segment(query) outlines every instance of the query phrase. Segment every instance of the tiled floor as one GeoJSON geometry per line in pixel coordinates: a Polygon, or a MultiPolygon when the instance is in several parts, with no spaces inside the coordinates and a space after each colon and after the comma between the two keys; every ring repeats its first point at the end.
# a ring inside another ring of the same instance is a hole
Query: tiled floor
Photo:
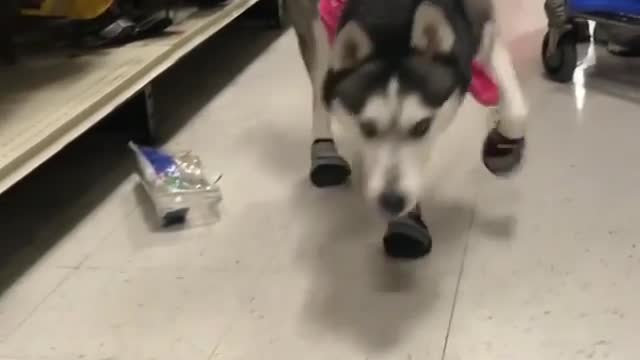
{"type": "Polygon", "coordinates": [[[523,0],[499,0],[501,26],[508,40],[532,108],[529,156],[520,176],[498,181],[482,170],[478,152],[486,125],[483,111],[470,102],[442,143],[432,173],[438,175],[426,211],[435,239],[434,253],[425,260],[408,265],[385,262],[379,244],[383,226],[352,189],[314,190],[307,182],[309,127],[309,88],[291,35],[257,34],[257,29],[235,26],[216,37],[162,80],[159,98],[170,147],[187,147],[199,153],[208,167],[223,172],[224,210],[221,222],[211,227],[169,232],[158,231],[149,223],[148,208],[132,174],[132,159],[122,139],[101,131],[92,132],[0,199],[0,360],[69,359],[167,360],[358,359],[481,360],[635,359],[639,353],[640,302],[640,233],[635,226],[640,207],[640,169],[634,165],[639,129],[637,83],[632,77],[640,65],[599,54],[576,73],[576,86],[552,84],[543,78],[538,54],[545,21],[540,3],[523,0]]]}

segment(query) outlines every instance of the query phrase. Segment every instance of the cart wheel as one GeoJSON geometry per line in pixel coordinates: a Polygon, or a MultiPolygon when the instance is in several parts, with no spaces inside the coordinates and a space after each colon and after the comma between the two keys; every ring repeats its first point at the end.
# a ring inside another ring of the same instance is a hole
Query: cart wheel
{"type": "Polygon", "coordinates": [[[576,38],[577,42],[582,43],[587,43],[591,41],[591,36],[589,27],[589,23],[585,20],[579,19],[581,20],[575,20],[573,24],[573,28],[575,29],[576,38]]]}
{"type": "Polygon", "coordinates": [[[573,79],[573,75],[577,65],[577,43],[575,35],[573,32],[568,32],[562,35],[558,42],[557,47],[550,55],[547,54],[549,43],[549,34],[548,31],[545,35],[542,48],[542,59],[546,72],[551,79],[558,82],[565,83],[569,82],[573,79]]]}

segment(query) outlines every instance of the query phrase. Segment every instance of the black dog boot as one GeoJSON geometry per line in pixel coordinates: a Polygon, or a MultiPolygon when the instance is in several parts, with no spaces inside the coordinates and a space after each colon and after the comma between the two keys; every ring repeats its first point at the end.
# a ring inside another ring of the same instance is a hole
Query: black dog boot
{"type": "Polygon", "coordinates": [[[497,129],[493,129],[486,138],[483,148],[483,162],[487,169],[496,176],[506,176],[512,173],[518,169],[521,163],[523,157],[525,146],[525,138],[515,139],[510,139],[500,133],[497,129]]]}
{"type": "Polygon", "coordinates": [[[348,163],[343,157],[339,155],[333,140],[317,140],[312,144],[311,151],[311,163],[310,180],[316,187],[321,188],[336,186],[345,184],[351,175],[351,169],[348,163]]]}
{"type": "Polygon", "coordinates": [[[432,239],[428,229],[421,217],[420,211],[417,210],[403,217],[393,220],[389,223],[387,231],[383,239],[385,253],[390,257],[397,259],[418,259],[430,254],[432,247],[432,239]]]}

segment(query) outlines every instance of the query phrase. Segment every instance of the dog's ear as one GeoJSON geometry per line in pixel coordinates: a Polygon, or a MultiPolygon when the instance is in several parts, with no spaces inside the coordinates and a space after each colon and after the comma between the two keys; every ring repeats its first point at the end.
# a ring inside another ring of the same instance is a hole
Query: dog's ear
{"type": "Polygon", "coordinates": [[[411,37],[411,46],[417,51],[430,54],[447,54],[451,52],[453,48],[455,40],[455,34],[452,27],[443,10],[438,6],[428,2],[424,1],[417,7],[413,23],[413,27],[411,37]]]}
{"type": "Polygon", "coordinates": [[[372,53],[373,49],[373,45],[370,38],[358,23],[354,21],[350,21],[341,29],[336,38],[333,48],[333,55],[331,64],[332,70],[343,70],[352,68],[360,63],[372,53]]]}

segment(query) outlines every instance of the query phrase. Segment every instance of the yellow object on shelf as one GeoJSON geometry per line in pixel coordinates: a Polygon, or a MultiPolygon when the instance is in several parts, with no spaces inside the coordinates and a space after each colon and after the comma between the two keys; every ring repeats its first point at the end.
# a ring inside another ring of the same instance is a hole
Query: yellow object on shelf
{"type": "Polygon", "coordinates": [[[112,6],[114,0],[41,0],[38,8],[31,6],[23,6],[20,12],[24,15],[51,17],[61,17],[78,20],[89,20],[97,17],[101,15],[112,6]]]}

